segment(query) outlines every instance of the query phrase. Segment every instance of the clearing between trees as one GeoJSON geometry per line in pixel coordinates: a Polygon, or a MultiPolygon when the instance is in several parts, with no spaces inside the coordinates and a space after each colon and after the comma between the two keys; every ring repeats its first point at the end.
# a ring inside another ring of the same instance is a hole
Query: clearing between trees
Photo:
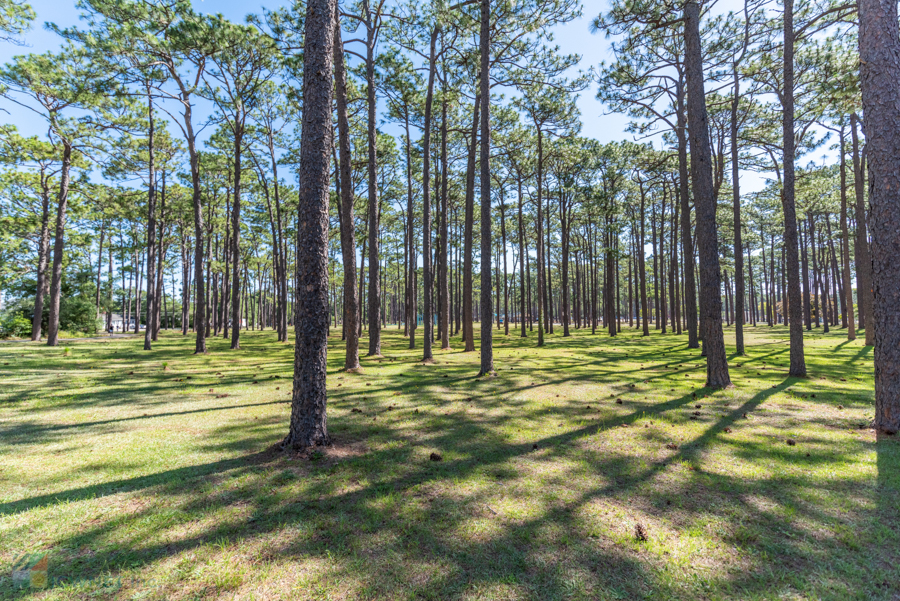
{"type": "MultiPolygon", "coordinates": [[[[273,344],[271,332],[242,331],[240,351],[228,351],[229,340],[210,338],[208,355],[189,355],[194,339],[163,331],[150,356],[139,338],[73,342],[67,348],[20,344],[0,345],[0,598],[220,599],[896,599],[900,571],[900,442],[876,439],[873,429],[872,347],[846,340],[843,332],[804,334],[808,378],[788,378],[788,328],[745,327],[747,357],[728,356],[735,389],[705,389],[705,361],[679,337],[626,330],[616,339],[576,329],[571,337],[548,336],[545,348],[534,348],[534,338],[494,335],[495,376],[473,378],[477,354],[465,353],[459,337],[428,366],[397,329],[382,330],[382,358],[361,358],[361,373],[343,373],[343,347],[336,332],[329,338],[329,430],[335,445],[303,455],[278,450],[290,412],[293,347],[273,344]],[[50,587],[43,591],[11,591],[10,568],[21,553],[48,551],[50,587]]],[[[726,345],[733,351],[733,328],[726,328],[726,345]]]]}

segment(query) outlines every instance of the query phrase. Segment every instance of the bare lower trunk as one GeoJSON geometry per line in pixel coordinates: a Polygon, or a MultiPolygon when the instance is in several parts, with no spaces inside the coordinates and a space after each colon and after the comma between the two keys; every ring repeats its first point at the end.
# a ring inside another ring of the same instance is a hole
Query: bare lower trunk
{"type": "Polygon", "coordinates": [[[873,279],[872,259],[869,248],[865,202],[865,170],[860,154],[857,130],[858,116],[854,113],[851,117],[851,130],[853,149],[853,159],[855,191],[856,198],[855,207],[856,233],[856,253],[858,258],[857,291],[860,312],[864,319],[865,331],[865,345],[874,345],[873,279]]]}
{"type": "Polygon", "coordinates": [[[59,342],[59,326],[61,291],[62,266],[69,186],[72,148],[68,141],[64,141],[63,158],[60,174],[60,182],[54,239],[53,258],[51,277],[47,346],[57,346],[59,342]]]}
{"type": "Polygon", "coordinates": [[[490,164],[490,64],[489,60],[490,40],[490,0],[481,0],[480,57],[480,69],[481,73],[480,88],[482,105],[481,116],[480,163],[481,217],[481,308],[482,318],[480,355],[481,361],[480,374],[484,375],[493,371],[493,356],[491,318],[491,196],[490,164]]]}
{"type": "Polygon", "coordinates": [[[147,88],[149,129],[148,134],[148,206],[147,255],[147,322],[145,332],[143,350],[151,350],[154,327],[156,292],[156,254],[157,250],[156,231],[157,222],[156,213],[155,151],[154,144],[154,120],[152,98],[149,87],[147,88]]]}
{"type": "Polygon", "coordinates": [[[873,306],[875,377],[875,428],[891,435],[900,431],[900,269],[897,259],[900,248],[900,138],[896,129],[900,120],[900,33],[898,29],[897,2],[890,0],[859,0],[861,84],[870,172],[872,181],[871,198],[872,266],[874,290],[873,306]]]}
{"type": "Polygon", "coordinates": [[[464,352],[470,352],[475,351],[473,321],[473,240],[474,204],[474,190],[476,154],[481,103],[480,90],[476,94],[473,112],[473,116],[466,177],[463,270],[463,337],[465,345],[464,352]]]}
{"type": "Polygon", "coordinates": [[[720,272],[716,223],[716,201],[712,178],[710,144],[704,88],[701,42],[699,26],[700,12],[698,3],[690,0],[684,7],[685,29],[685,62],[688,93],[688,113],[693,186],[697,215],[697,234],[699,248],[701,303],[702,312],[700,321],[707,358],[707,386],[719,388],[731,385],[728,369],[722,325],[720,272]]]}
{"type": "Polygon", "coordinates": [[[282,443],[285,448],[303,449],[331,443],[327,431],[326,411],[327,397],[326,382],[328,329],[329,325],[328,294],[329,169],[332,139],[332,74],[336,0],[309,0],[306,13],[303,88],[304,117],[302,124],[300,157],[297,250],[297,262],[294,376],[289,434],[282,443]]]}
{"type": "Polygon", "coordinates": [[[380,338],[381,322],[381,285],[379,249],[380,245],[379,233],[380,215],[380,208],[378,196],[376,137],[377,128],[376,115],[375,77],[374,70],[375,56],[374,27],[368,27],[366,69],[368,118],[367,123],[367,140],[368,210],[369,223],[368,231],[369,277],[368,282],[369,356],[381,356],[380,338]]]}
{"type": "Polygon", "coordinates": [[[440,30],[435,26],[430,38],[429,77],[425,103],[424,118],[423,147],[423,176],[422,180],[423,200],[423,306],[423,325],[424,329],[423,344],[423,360],[430,361],[433,357],[432,345],[433,339],[433,300],[432,246],[431,231],[432,227],[431,216],[430,172],[431,150],[430,142],[431,136],[432,106],[436,64],[436,41],[440,30]]]}
{"type": "Polygon", "coordinates": [[[846,310],[842,321],[847,327],[847,338],[852,341],[856,339],[853,303],[853,297],[850,266],[849,236],[847,202],[846,159],[844,128],[842,123],[840,138],[840,186],[841,204],[840,215],[841,237],[842,273],[846,310]]]}
{"type": "Polygon", "coordinates": [[[42,173],[42,207],[41,230],[38,251],[38,261],[36,294],[32,324],[31,341],[40,341],[41,335],[44,300],[47,288],[46,272],[49,258],[49,189],[45,178],[42,173]]]}
{"type": "Polygon", "coordinates": [[[355,222],[353,207],[353,191],[351,187],[351,153],[346,86],[346,75],[339,17],[336,11],[334,34],[334,68],[340,156],[339,168],[341,227],[340,233],[344,274],[343,299],[343,324],[346,341],[345,369],[354,370],[359,368],[358,297],[356,287],[356,254],[354,228],[355,222]]]}
{"type": "Polygon", "coordinates": [[[803,335],[803,309],[801,296],[797,222],[795,204],[795,182],[794,159],[795,150],[794,135],[794,78],[793,57],[794,53],[793,10],[793,0],[784,0],[784,79],[783,110],[783,141],[784,153],[782,201],[785,228],[784,239],[786,266],[786,277],[788,290],[790,345],[790,362],[789,375],[801,377],[806,375],[803,335]]]}

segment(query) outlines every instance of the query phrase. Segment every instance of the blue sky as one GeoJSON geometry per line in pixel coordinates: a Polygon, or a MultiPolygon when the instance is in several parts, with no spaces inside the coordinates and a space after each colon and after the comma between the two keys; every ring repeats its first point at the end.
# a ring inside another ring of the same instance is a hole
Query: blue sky
{"type": "MultiPolygon", "coordinates": [[[[585,3],[581,18],[555,28],[553,37],[563,53],[577,53],[583,57],[578,69],[586,69],[612,59],[609,41],[601,34],[591,34],[589,25],[592,19],[608,6],[606,0],[585,3]]],[[[0,44],[0,61],[5,62],[17,54],[56,50],[60,45],[60,38],[43,27],[44,23],[50,20],[63,27],[78,24],[78,13],[73,0],[30,0],[37,14],[36,26],[25,37],[28,47],[22,47],[9,44],[0,44]]],[[[596,83],[581,93],[578,102],[582,116],[582,135],[592,137],[604,142],[632,138],[625,130],[628,120],[623,115],[605,113],[604,107],[596,98],[596,83]]],[[[195,9],[204,12],[220,12],[232,20],[241,22],[248,13],[258,12],[264,3],[256,0],[194,0],[195,9]]],[[[24,135],[45,135],[45,123],[25,109],[3,101],[0,106],[9,113],[1,119],[15,124],[24,135]]],[[[748,192],[761,187],[763,182],[759,175],[745,172],[742,176],[742,187],[748,192]]],[[[732,9],[739,9],[742,5],[740,0],[720,0],[716,7],[716,12],[732,9]]],[[[279,0],[265,1],[265,7],[272,8],[282,4],[279,0]]]]}

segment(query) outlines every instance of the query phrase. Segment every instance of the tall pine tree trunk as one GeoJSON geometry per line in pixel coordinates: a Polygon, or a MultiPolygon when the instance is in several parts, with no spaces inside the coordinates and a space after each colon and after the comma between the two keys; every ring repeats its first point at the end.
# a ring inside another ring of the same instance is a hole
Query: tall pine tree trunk
{"type": "Polygon", "coordinates": [[[731,385],[728,368],[722,325],[720,272],[716,223],[716,201],[712,178],[710,145],[703,75],[702,53],[699,23],[700,11],[697,1],[689,1],[684,6],[686,83],[688,90],[688,112],[693,188],[697,213],[697,228],[700,260],[701,316],[700,324],[707,356],[707,386],[719,388],[731,385]]]}
{"type": "Polygon", "coordinates": [[[338,8],[335,2],[335,20],[333,54],[340,157],[339,164],[340,200],[339,210],[341,214],[341,244],[344,275],[343,282],[343,326],[346,343],[345,361],[344,368],[349,371],[359,369],[358,297],[356,287],[356,247],[354,231],[355,220],[353,202],[354,195],[351,186],[351,152],[347,98],[347,80],[338,8]]]}
{"type": "Polygon", "coordinates": [[[801,291],[797,223],[795,203],[795,170],[794,166],[795,154],[794,125],[794,58],[793,0],[784,0],[783,30],[784,34],[784,78],[782,127],[783,133],[783,187],[781,196],[785,228],[784,237],[786,272],[789,312],[790,354],[789,375],[801,377],[806,375],[803,335],[803,310],[801,291]]]}
{"type": "Polygon", "coordinates": [[[306,14],[303,83],[303,114],[300,152],[296,290],[297,302],[293,388],[289,433],[281,445],[286,448],[302,449],[330,443],[327,428],[326,413],[327,395],[326,384],[328,321],[328,293],[329,169],[332,139],[332,100],[333,86],[332,71],[336,0],[308,0],[306,14]]]}
{"type": "Polygon", "coordinates": [[[481,118],[480,158],[481,220],[481,309],[482,317],[480,358],[481,362],[479,375],[484,375],[493,371],[493,357],[491,319],[491,219],[490,142],[490,61],[489,53],[490,47],[490,0],[481,0],[480,55],[480,69],[481,73],[480,88],[482,105],[481,118]]]}
{"type": "Polygon", "coordinates": [[[872,262],[874,293],[873,311],[874,315],[875,401],[875,426],[878,431],[892,434],[900,431],[900,269],[896,260],[900,252],[900,138],[896,129],[900,121],[900,34],[898,30],[897,2],[893,0],[859,0],[861,85],[872,188],[871,198],[872,262]]]}

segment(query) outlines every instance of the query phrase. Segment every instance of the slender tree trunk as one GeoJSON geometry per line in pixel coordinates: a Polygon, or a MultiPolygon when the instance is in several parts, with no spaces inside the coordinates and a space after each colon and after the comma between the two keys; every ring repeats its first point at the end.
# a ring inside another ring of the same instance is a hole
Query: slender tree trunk
{"type": "MultiPolygon", "coordinates": [[[[49,260],[50,249],[49,244],[50,235],[49,230],[49,200],[50,192],[48,184],[48,180],[42,168],[41,175],[41,198],[42,206],[41,229],[38,251],[38,265],[36,283],[36,294],[32,324],[31,341],[38,341],[41,337],[44,300],[47,289],[47,282],[46,273],[49,260]]],[[[112,280],[109,286],[112,290],[112,280]]]]}
{"type": "Polygon", "coordinates": [[[536,249],[537,277],[538,325],[538,341],[537,346],[544,346],[544,330],[546,315],[545,296],[543,292],[545,288],[545,265],[543,255],[543,216],[542,212],[543,174],[543,139],[541,127],[537,126],[537,189],[536,204],[537,208],[536,223],[537,227],[536,236],[537,240],[536,249]]]}
{"type": "Polygon", "coordinates": [[[848,329],[847,336],[849,341],[856,340],[854,310],[850,263],[847,194],[846,169],[846,157],[844,125],[842,122],[840,136],[840,185],[841,205],[840,214],[842,275],[846,309],[841,322],[848,329]]]}
{"type": "Polygon", "coordinates": [[[436,42],[439,32],[439,28],[436,24],[431,34],[430,45],[428,86],[426,96],[424,114],[423,145],[423,177],[422,181],[423,199],[423,269],[424,307],[423,324],[424,328],[423,353],[423,360],[431,361],[433,357],[432,347],[433,335],[433,310],[432,301],[433,295],[432,246],[432,235],[430,179],[432,110],[434,85],[436,65],[436,42]]]}
{"type": "Polygon", "coordinates": [[[100,316],[101,280],[103,259],[103,244],[105,240],[105,236],[106,230],[104,222],[101,222],[100,235],[98,254],[98,260],[96,284],[95,305],[95,310],[98,320],[100,316]]]}
{"type": "Polygon", "coordinates": [[[355,220],[353,202],[354,195],[351,186],[351,172],[352,162],[347,101],[347,80],[338,6],[335,1],[335,19],[333,52],[334,70],[340,154],[339,168],[340,200],[341,225],[340,232],[344,275],[343,282],[343,328],[346,341],[345,370],[355,370],[359,368],[358,297],[356,287],[356,248],[354,230],[355,220]]]}
{"type": "Polygon", "coordinates": [[[481,99],[479,86],[475,99],[473,111],[473,118],[468,156],[466,179],[465,204],[463,286],[463,337],[465,345],[464,352],[471,352],[475,350],[474,340],[473,317],[473,239],[475,171],[478,131],[480,120],[481,99]]]}
{"type": "Polygon", "coordinates": [[[734,256],[735,260],[734,275],[735,290],[734,294],[736,355],[745,355],[743,330],[744,300],[743,254],[741,235],[742,224],[740,206],[740,193],[738,133],[738,122],[739,90],[740,80],[736,64],[733,75],[734,94],[731,105],[730,135],[731,143],[731,163],[734,233],[734,256]]]}
{"type": "MultiPolygon", "coordinates": [[[[648,307],[645,257],[644,253],[645,227],[645,193],[641,184],[640,195],[640,231],[637,251],[638,255],[640,278],[641,313],[642,321],[642,336],[649,336],[648,307]]],[[[615,333],[613,317],[612,302],[612,290],[611,269],[608,261],[607,269],[608,273],[607,278],[609,291],[608,300],[609,307],[607,311],[611,336],[615,333]]]]}
{"type": "MultiPolygon", "coordinates": [[[[851,116],[851,131],[853,150],[854,179],[856,198],[855,209],[856,231],[856,251],[858,258],[857,289],[857,295],[865,326],[865,345],[873,345],[875,341],[874,319],[873,276],[872,259],[869,248],[865,202],[865,169],[860,156],[859,141],[857,130],[858,117],[854,112],[851,116]]],[[[871,123],[870,118],[866,116],[867,123],[871,123]]]]}
{"type": "Polygon", "coordinates": [[[676,134],[678,142],[679,182],[679,193],[681,205],[682,221],[681,225],[682,237],[682,248],[684,271],[684,293],[685,317],[688,334],[688,348],[699,348],[696,289],[694,273],[694,250],[693,245],[687,165],[688,157],[687,124],[684,105],[684,87],[679,80],[677,85],[676,94],[677,123],[676,134]]]}
{"type": "Polygon", "coordinates": [[[241,311],[242,288],[241,277],[240,230],[242,157],[242,143],[243,132],[239,126],[234,137],[234,185],[231,218],[231,232],[230,247],[232,275],[231,282],[231,340],[230,349],[235,350],[240,349],[241,311]]]}
{"type": "Polygon", "coordinates": [[[794,124],[794,63],[793,0],[784,0],[784,46],[783,113],[783,177],[782,202],[785,229],[784,240],[786,259],[786,276],[788,291],[790,334],[790,362],[789,375],[801,377],[806,375],[803,336],[803,325],[796,210],[795,205],[795,171],[794,167],[795,155],[794,124]]]}
{"type": "Polygon", "coordinates": [[[62,268],[65,228],[67,215],[72,146],[69,141],[63,140],[63,157],[61,169],[56,222],[54,237],[53,259],[51,277],[47,346],[57,346],[59,342],[59,326],[61,291],[62,268]]]}
{"type": "Polygon", "coordinates": [[[482,316],[481,339],[481,363],[479,375],[485,375],[493,371],[492,330],[490,326],[491,296],[491,203],[490,156],[490,65],[489,57],[490,45],[490,17],[491,11],[490,0],[481,0],[480,59],[480,88],[482,105],[481,116],[480,163],[481,215],[481,307],[482,316]]]}
{"type": "Polygon", "coordinates": [[[380,225],[380,205],[378,196],[376,136],[377,132],[375,78],[375,41],[374,37],[376,30],[370,22],[367,27],[366,79],[367,83],[367,136],[368,213],[369,221],[368,244],[369,266],[368,297],[369,341],[368,356],[381,356],[381,343],[380,332],[381,328],[380,247],[379,233],[380,225]]]}
{"type": "Polygon", "coordinates": [[[697,226],[700,260],[700,281],[702,301],[701,325],[707,360],[707,386],[719,388],[731,385],[728,369],[722,326],[720,271],[716,222],[716,201],[712,178],[708,123],[704,87],[701,41],[699,24],[700,16],[699,5],[694,1],[688,1],[684,7],[685,31],[685,62],[688,93],[688,111],[693,188],[697,212],[697,226]]]}
{"type": "Polygon", "coordinates": [[[441,208],[440,217],[439,278],[438,291],[439,295],[440,317],[439,321],[443,324],[441,330],[441,348],[446,350],[450,348],[449,340],[451,323],[450,318],[449,276],[448,253],[448,214],[449,210],[448,181],[449,180],[447,146],[447,108],[446,95],[442,93],[441,106],[442,117],[441,126],[441,208]]]}
{"type": "Polygon", "coordinates": [[[147,144],[148,154],[148,218],[147,241],[147,325],[145,332],[143,350],[151,350],[152,344],[154,324],[153,322],[156,291],[156,229],[157,223],[156,206],[155,156],[154,139],[155,133],[153,107],[151,92],[148,84],[147,90],[148,110],[148,140],[147,144]]]}

